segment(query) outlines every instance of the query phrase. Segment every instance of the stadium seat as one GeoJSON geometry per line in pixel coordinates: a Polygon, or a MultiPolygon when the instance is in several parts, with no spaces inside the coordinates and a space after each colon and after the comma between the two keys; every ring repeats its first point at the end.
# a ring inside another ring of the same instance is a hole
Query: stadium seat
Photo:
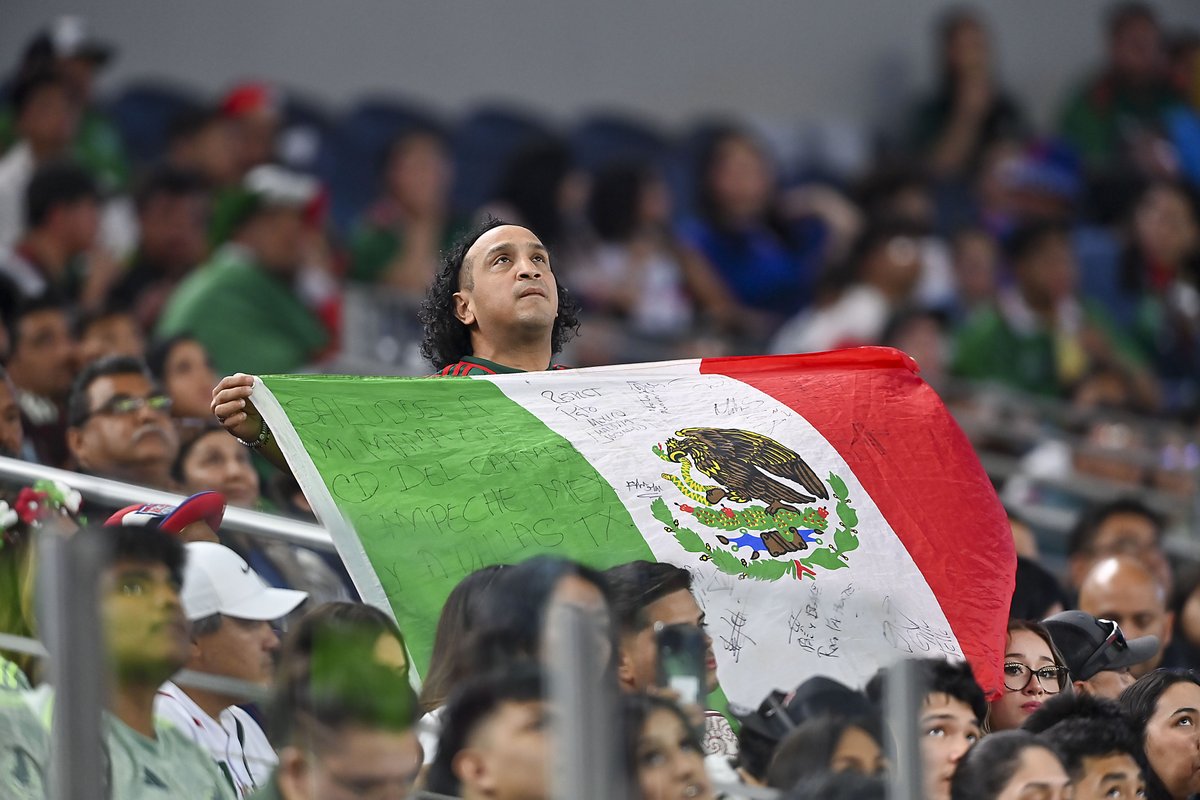
{"type": "Polygon", "coordinates": [[[588,116],[575,126],[571,134],[571,145],[577,165],[586,170],[595,171],[617,162],[626,161],[639,161],[661,166],[668,152],[669,144],[666,138],[649,122],[636,117],[619,113],[602,113],[588,116]]]}
{"type": "Polygon", "coordinates": [[[500,107],[482,107],[469,114],[458,126],[454,136],[453,149],[456,167],[456,180],[452,198],[453,208],[464,213],[470,213],[489,200],[506,160],[523,145],[554,133],[551,125],[533,114],[500,107]]]}

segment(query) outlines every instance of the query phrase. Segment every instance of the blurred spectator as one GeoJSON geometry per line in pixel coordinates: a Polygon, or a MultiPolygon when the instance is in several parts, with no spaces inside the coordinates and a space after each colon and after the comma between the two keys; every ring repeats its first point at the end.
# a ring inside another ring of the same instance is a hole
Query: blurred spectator
{"type": "MultiPolygon", "coordinates": [[[[193,542],[186,545],[187,556],[181,595],[184,612],[190,624],[191,649],[185,667],[196,672],[236,679],[264,687],[270,686],[279,639],[270,623],[289,614],[308,597],[302,592],[269,588],[239,555],[222,545],[209,542],[193,542]]],[[[154,706],[156,716],[170,723],[208,753],[232,783],[238,797],[243,798],[260,785],[265,785],[278,758],[260,727],[250,715],[236,705],[241,697],[206,689],[183,688],[168,680],[159,689],[154,706]]]]}
{"type": "Polygon", "coordinates": [[[100,300],[112,278],[110,262],[100,263],[100,257],[93,252],[99,226],[99,200],[95,182],[82,167],[66,162],[53,162],[39,167],[28,184],[24,198],[25,231],[8,251],[0,251],[0,274],[10,280],[23,298],[30,299],[49,293],[90,306],[100,300]]]}
{"type": "Polygon", "coordinates": [[[803,312],[784,324],[771,342],[771,353],[808,353],[862,345],[881,343],[888,320],[911,300],[922,269],[920,240],[916,229],[907,223],[883,224],[865,232],[851,254],[844,275],[838,276],[845,284],[835,297],[803,312]]]}
{"type": "Polygon", "coordinates": [[[1159,645],[1155,655],[1130,668],[1134,677],[1142,677],[1162,664],[1166,648],[1171,644],[1174,617],[1167,605],[1169,589],[1141,561],[1126,555],[1117,555],[1097,562],[1082,580],[1079,592],[1079,609],[1095,617],[1115,622],[1128,637],[1136,639],[1145,636],[1155,636],[1159,645]]]}
{"type": "Polygon", "coordinates": [[[1156,14],[1150,5],[1142,2],[1125,2],[1111,11],[1107,20],[1107,61],[1096,74],[1090,77],[1068,97],[1062,110],[1059,126],[1062,135],[1078,150],[1090,170],[1110,172],[1115,168],[1133,166],[1132,161],[1147,158],[1161,134],[1161,115],[1181,101],[1169,79],[1161,30],[1156,14]]]}
{"type": "Polygon", "coordinates": [[[699,800],[711,800],[715,797],[704,764],[703,750],[691,720],[673,703],[662,698],[633,694],[623,698],[623,729],[625,748],[625,769],[634,785],[629,794],[641,800],[665,800],[669,798],[695,798],[699,800]]]}
{"type": "MultiPolygon", "coordinates": [[[[202,344],[189,334],[181,333],[155,343],[147,353],[147,364],[151,372],[162,386],[171,400],[172,415],[184,426],[191,427],[211,423],[211,405],[212,392],[217,380],[207,353],[202,344]]],[[[249,506],[230,496],[230,500],[236,505],[249,506]]]]}
{"type": "Polygon", "coordinates": [[[1065,395],[1069,387],[1084,377],[1091,365],[1116,365],[1139,377],[1139,402],[1151,406],[1154,392],[1153,380],[1145,371],[1139,353],[1115,331],[1101,311],[1080,301],[1077,294],[1077,265],[1066,230],[1055,223],[1038,223],[1022,228],[1011,236],[1008,244],[1009,258],[1016,285],[1001,292],[994,306],[976,313],[958,333],[952,371],[959,376],[976,380],[993,380],[1033,394],[1065,395]]]}
{"type": "Polygon", "coordinates": [[[880,337],[881,344],[899,349],[914,359],[919,366],[921,377],[933,387],[938,388],[944,385],[950,356],[950,340],[947,319],[941,312],[916,308],[903,308],[891,315],[880,337]]]}
{"type": "Polygon", "coordinates": [[[1189,666],[1193,668],[1200,664],[1200,568],[1194,567],[1186,572],[1177,583],[1171,608],[1175,615],[1174,643],[1189,666]]]}
{"type": "Polygon", "coordinates": [[[1185,800],[1200,792],[1200,771],[1196,771],[1195,760],[1200,741],[1200,681],[1194,672],[1159,670],[1145,676],[1123,693],[1120,699],[1121,707],[1133,725],[1140,744],[1139,761],[1145,766],[1146,800],[1185,800]]]}
{"type": "Polygon", "coordinates": [[[14,245],[30,223],[26,213],[26,190],[38,167],[65,158],[78,122],[78,108],[71,95],[67,81],[60,74],[43,69],[20,76],[10,91],[15,123],[16,140],[0,160],[0,248],[14,245]]]}
{"type": "Polygon", "coordinates": [[[914,110],[911,135],[913,147],[924,156],[935,175],[942,177],[961,177],[977,168],[987,146],[1002,138],[1023,137],[1028,127],[1018,103],[999,84],[994,68],[988,33],[978,11],[965,8],[955,8],[944,14],[937,25],[939,85],[934,93],[920,102],[914,110]]]}
{"type": "Polygon", "coordinates": [[[170,471],[179,447],[178,437],[170,421],[170,400],[154,382],[142,361],[125,357],[111,357],[95,362],[83,369],[74,384],[68,405],[67,443],[78,469],[85,473],[149,487],[170,490],[174,485],[170,471]]]}
{"type": "Polygon", "coordinates": [[[550,708],[543,698],[543,681],[539,672],[526,667],[512,671],[492,673],[465,683],[454,691],[447,705],[437,755],[426,776],[425,788],[434,793],[470,800],[548,800],[550,792],[548,785],[551,741],[548,732],[550,708]]]}
{"type": "Polygon", "coordinates": [[[1138,798],[1144,796],[1144,780],[1137,759],[1140,749],[1131,725],[1114,699],[1101,699],[1091,695],[1064,696],[1053,698],[1023,726],[1054,748],[1063,761],[1073,786],[1072,800],[1105,800],[1109,798],[1138,798]]]}
{"type": "Polygon", "coordinates": [[[728,126],[711,133],[700,151],[695,176],[698,189],[697,216],[682,227],[680,236],[711,263],[734,301],[743,306],[781,318],[793,314],[808,305],[826,253],[829,232],[824,224],[811,217],[797,220],[786,217],[778,202],[775,169],[762,147],[749,133],[728,126]]]}
{"type": "Polygon", "coordinates": [[[329,341],[329,334],[316,314],[306,305],[296,284],[312,237],[320,235],[309,227],[304,211],[317,199],[317,187],[311,179],[274,167],[263,167],[247,176],[239,214],[233,218],[233,239],[214,254],[209,262],[185,279],[169,300],[159,320],[157,334],[164,337],[188,331],[204,345],[219,373],[284,373],[294,371],[314,361],[329,341]]]}
{"type": "Polygon", "coordinates": [[[164,305],[181,280],[204,260],[208,252],[207,234],[210,199],[202,176],[198,173],[162,166],[151,171],[139,184],[135,198],[139,233],[136,251],[110,294],[110,302],[118,302],[133,310],[143,330],[152,330],[164,305]]]}
{"type": "Polygon", "coordinates": [[[987,725],[990,731],[1005,731],[1017,728],[1051,696],[1063,691],[1072,691],[1067,668],[1045,628],[1039,622],[1012,620],[1009,624],[1003,665],[1005,692],[990,703],[987,725]]]}
{"type": "Polygon", "coordinates": [[[996,800],[1035,796],[1047,800],[1068,800],[1071,796],[1071,783],[1060,758],[1048,744],[1027,731],[1006,731],[986,737],[966,754],[955,773],[951,789],[951,800],[996,800]]]}
{"type": "Polygon", "coordinates": [[[983,228],[974,227],[964,229],[955,235],[952,244],[952,262],[956,288],[956,298],[953,310],[955,318],[959,320],[966,319],[973,313],[987,307],[994,302],[999,284],[999,246],[995,238],[983,228]]]}
{"type": "Polygon", "coordinates": [[[483,212],[534,231],[556,258],[556,268],[567,273],[583,244],[582,229],[588,191],[587,179],[574,166],[569,148],[555,136],[531,142],[514,153],[502,169],[492,198],[483,212]]]}
{"type": "MultiPolygon", "coordinates": [[[[117,50],[112,44],[94,37],[85,19],[77,16],[60,16],[54,20],[27,45],[18,68],[18,76],[41,70],[51,70],[60,74],[66,83],[73,101],[82,112],[77,128],[68,139],[72,146],[72,156],[89,171],[107,192],[125,187],[129,174],[129,168],[118,131],[96,106],[94,88],[98,74],[110,64],[117,50]]],[[[10,118],[0,118],[0,150],[6,149],[16,139],[10,118]]]]}
{"type": "Polygon", "coordinates": [[[24,439],[20,408],[17,398],[17,390],[4,367],[0,365],[0,456],[11,458],[21,458],[25,456],[24,439]]]}
{"type": "Polygon", "coordinates": [[[215,108],[198,108],[182,112],[171,121],[167,133],[167,150],[165,165],[168,169],[197,174],[203,177],[209,190],[214,191],[236,187],[242,176],[239,163],[236,136],[231,122],[215,108]]]}
{"type": "Polygon", "coordinates": [[[423,128],[407,132],[396,139],[389,150],[383,170],[382,193],[354,230],[350,244],[350,279],[359,283],[387,285],[407,294],[418,296],[425,291],[435,276],[441,250],[447,249],[462,227],[450,217],[449,194],[453,178],[453,167],[442,136],[435,130],[423,128]]]}
{"type": "Polygon", "coordinates": [[[818,717],[805,722],[789,733],[776,750],[767,773],[767,786],[782,790],[789,790],[800,780],[821,772],[855,772],[870,776],[882,775],[885,764],[878,722],[870,719],[847,720],[824,717],[818,717]]]}
{"type": "Polygon", "coordinates": [[[1176,32],[1170,38],[1168,49],[1170,74],[1172,83],[1181,98],[1195,109],[1200,109],[1200,33],[1190,28],[1176,32]]]}
{"type": "Polygon", "coordinates": [[[220,102],[220,113],[231,122],[236,148],[238,171],[239,175],[245,175],[255,168],[274,161],[276,154],[276,141],[282,120],[283,96],[275,87],[263,82],[246,82],[233,87],[220,102]]]}
{"type": "Polygon", "coordinates": [[[1085,578],[1099,561],[1114,556],[1128,556],[1141,561],[1169,591],[1173,581],[1171,568],[1163,551],[1164,521],[1162,516],[1141,501],[1133,497],[1123,497],[1091,506],[1080,515],[1068,538],[1067,547],[1069,584],[1072,590],[1079,591],[1085,578]]]}
{"type": "Polygon", "coordinates": [[[1083,611],[1071,610],[1044,619],[1043,624],[1065,660],[1076,692],[1116,700],[1122,691],[1134,682],[1130,668],[1154,657],[1159,652],[1159,640],[1152,635],[1127,641],[1117,622],[1105,619],[1098,619],[1083,611]]]}
{"type": "MultiPolygon", "coordinates": [[[[920,737],[921,770],[924,800],[950,800],[952,778],[961,759],[981,739],[983,721],[989,712],[983,691],[975,681],[969,663],[930,658],[913,661],[924,693],[916,726],[920,737]]],[[[879,709],[884,706],[889,671],[882,670],[867,683],[866,692],[879,709]]]]}
{"type": "Polygon", "coordinates": [[[11,350],[6,366],[17,392],[23,428],[38,462],[47,466],[64,467],[69,455],[66,443],[67,405],[75,370],[75,347],[65,307],[50,298],[24,303],[7,322],[11,350]]]}
{"type": "Polygon", "coordinates": [[[1009,614],[1010,620],[1040,620],[1063,611],[1068,606],[1068,600],[1056,577],[1034,559],[1018,556],[1013,596],[1009,614]]]}
{"type": "Polygon", "coordinates": [[[78,366],[83,367],[101,358],[113,356],[122,356],[142,360],[145,355],[145,343],[141,328],[129,310],[107,307],[81,316],[76,325],[78,366]]]}
{"type": "Polygon", "coordinates": [[[1028,142],[1001,140],[990,147],[985,155],[974,194],[978,207],[974,224],[981,226],[1003,243],[1017,229],[1034,223],[1047,222],[1065,225],[1075,221],[1078,203],[1083,193],[1084,185],[1078,158],[1070,149],[1060,143],[1036,140],[1028,142]]]}

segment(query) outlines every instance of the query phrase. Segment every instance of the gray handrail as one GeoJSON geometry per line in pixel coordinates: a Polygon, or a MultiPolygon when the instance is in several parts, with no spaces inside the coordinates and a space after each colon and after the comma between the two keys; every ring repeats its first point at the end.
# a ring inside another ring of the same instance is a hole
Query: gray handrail
{"type": "MultiPolygon", "coordinates": [[[[41,479],[60,481],[78,491],[86,499],[113,506],[147,503],[177,504],[186,499],[183,495],[40,465],[0,456],[0,479],[29,484],[41,479]]],[[[230,507],[226,510],[222,528],[263,538],[333,552],[335,547],[328,531],[321,527],[279,516],[250,510],[230,507]]]]}

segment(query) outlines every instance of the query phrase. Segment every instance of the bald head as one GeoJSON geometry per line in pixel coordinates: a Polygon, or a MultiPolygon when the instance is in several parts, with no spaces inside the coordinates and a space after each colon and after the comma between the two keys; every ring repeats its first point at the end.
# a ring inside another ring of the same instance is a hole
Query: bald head
{"type": "Polygon", "coordinates": [[[1080,588],[1078,605],[1080,609],[1098,618],[1112,620],[1118,623],[1127,640],[1149,635],[1157,636],[1161,645],[1158,653],[1150,660],[1134,667],[1131,671],[1136,678],[1156,668],[1161,661],[1163,652],[1170,640],[1173,616],[1167,609],[1167,590],[1158,576],[1140,560],[1129,556],[1116,556],[1098,560],[1085,577],[1080,588]]]}

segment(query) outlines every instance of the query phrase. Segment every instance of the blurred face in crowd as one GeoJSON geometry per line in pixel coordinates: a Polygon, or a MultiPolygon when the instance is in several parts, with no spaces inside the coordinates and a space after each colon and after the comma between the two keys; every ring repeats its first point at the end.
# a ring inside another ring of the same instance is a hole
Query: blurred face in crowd
{"type": "Polygon", "coordinates": [[[1049,646],[1042,637],[1032,631],[1017,629],[1010,632],[1004,660],[1005,692],[999,699],[991,703],[990,712],[991,730],[996,731],[1016,729],[1050,697],[1060,692],[1066,676],[1059,670],[1049,646]]]}
{"type": "Polygon", "coordinates": [[[465,255],[459,290],[454,296],[456,317],[472,331],[473,342],[477,339],[492,343],[511,341],[512,337],[525,338],[545,335],[551,330],[558,313],[558,290],[547,250],[538,238],[525,227],[502,225],[487,232],[476,241],[465,255]]]}
{"type": "Polygon", "coordinates": [[[221,428],[203,434],[188,450],[182,464],[182,475],[185,492],[192,493],[208,490],[217,491],[224,495],[229,505],[251,509],[257,504],[260,494],[259,477],[252,465],[248,449],[221,428]]]}
{"type": "Polygon", "coordinates": [[[214,186],[227,186],[237,182],[242,174],[239,163],[236,137],[231,123],[226,118],[214,116],[199,130],[185,139],[178,140],[172,144],[169,157],[173,164],[195,170],[201,174],[214,186]]]}
{"type": "Polygon", "coordinates": [[[493,714],[475,728],[463,749],[454,759],[454,769],[462,784],[464,800],[487,798],[491,800],[545,800],[550,796],[547,784],[549,762],[547,733],[548,707],[541,701],[513,702],[502,702],[493,714]]]}
{"type": "Polygon", "coordinates": [[[184,665],[187,660],[189,645],[187,625],[178,593],[179,589],[166,566],[160,563],[118,559],[105,573],[102,580],[102,614],[106,644],[116,677],[121,681],[160,683],[184,665]]]}
{"type": "Polygon", "coordinates": [[[986,32],[978,20],[970,17],[962,17],[954,25],[945,42],[945,59],[947,67],[953,72],[960,74],[966,72],[987,71],[990,59],[989,43],[986,32]]]}
{"type": "Polygon", "coordinates": [[[1061,762],[1052,752],[1043,747],[1033,746],[1025,749],[1022,753],[1012,777],[997,796],[997,800],[1065,800],[1071,797],[1069,779],[1061,762]]]}
{"type": "Polygon", "coordinates": [[[453,169],[443,144],[436,136],[425,134],[414,134],[403,139],[394,146],[389,162],[386,178],[388,189],[392,196],[407,212],[418,215],[444,212],[453,175],[453,169]]]}
{"type": "Polygon", "coordinates": [[[673,206],[669,189],[666,184],[660,176],[655,175],[644,184],[638,199],[638,220],[642,225],[653,226],[661,226],[670,223],[673,206]]]}
{"type": "Polygon", "coordinates": [[[14,458],[19,456],[23,442],[23,432],[19,407],[17,403],[15,387],[7,377],[1,377],[0,382],[0,456],[14,458]]]}
{"type": "Polygon", "coordinates": [[[281,642],[268,621],[246,620],[222,615],[220,624],[215,632],[194,637],[188,667],[196,671],[238,679],[265,687],[270,685],[274,669],[274,657],[281,642]]]}
{"type": "Polygon", "coordinates": [[[401,732],[352,726],[329,736],[327,744],[318,752],[303,752],[291,746],[282,749],[278,773],[280,793],[285,800],[402,800],[410,796],[422,763],[422,750],[416,735],[411,731],[401,732]]]}
{"type": "Polygon", "coordinates": [[[861,728],[852,726],[846,728],[839,740],[830,758],[829,771],[836,773],[843,772],[854,772],[865,775],[876,775],[882,773],[886,765],[882,750],[875,738],[861,728]]]}
{"type": "Polygon", "coordinates": [[[1146,757],[1151,768],[1165,786],[1172,798],[1183,800],[1200,791],[1200,687],[1189,680],[1171,684],[1161,695],[1145,728],[1144,743],[1146,757]]]}
{"type": "Polygon", "coordinates": [[[96,76],[101,66],[93,59],[81,56],[58,58],[55,69],[61,74],[68,84],[73,97],[81,104],[87,104],[90,100],[96,76]]]}
{"type": "Polygon", "coordinates": [[[1125,20],[1113,34],[1110,40],[1109,55],[1112,67],[1119,77],[1130,83],[1149,83],[1161,77],[1165,68],[1165,56],[1160,31],[1155,21],[1145,16],[1137,15],[1125,20]]]}
{"type": "Polygon", "coordinates": [[[1179,188],[1164,184],[1148,190],[1139,203],[1134,214],[1134,233],[1139,249],[1153,257],[1162,267],[1177,270],[1183,266],[1181,262],[1200,250],[1200,227],[1189,201],[1179,188]]]}
{"type": "MultiPolygon", "coordinates": [[[[622,636],[618,677],[624,687],[633,691],[643,691],[656,685],[658,656],[655,634],[655,625],[689,625],[704,629],[706,624],[704,613],[688,590],[680,590],[666,595],[648,604],[643,611],[646,626],[635,633],[622,636]]],[[[708,645],[706,657],[708,692],[716,688],[716,664],[711,639],[705,634],[708,645]]]]}
{"type": "Polygon", "coordinates": [[[270,208],[258,213],[242,227],[236,237],[253,250],[256,259],[261,266],[271,272],[283,275],[293,275],[302,265],[304,245],[310,235],[299,208],[270,208]]]}
{"type": "Polygon", "coordinates": [[[1082,774],[1072,783],[1073,793],[1073,800],[1140,800],[1144,795],[1144,782],[1141,771],[1133,757],[1127,753],[1116,752],[1103,756],[1082,758],[1082,774]]]}
{"type": "Polygon", "coordinates": [[[982,231],[972,231],[960,235],[954,243],[953,262],[960,300],[968,307],[973,307],[994,297],[996,289],[996,268],[998,257],[997,247],[994,238],[982,231]]]}
{"type": "Polygon", "coordinates": [[[164,362],[163,373],[164,388],[172,401],[172,412],[176,417],[209,418],[213,387],[218,383],[206,350],[198,341],[186,339],[173,346],[164,362]]]}
{"type": "Polygon", "coordinates": [[[241,115],[231,120],[237,151],[238,163],[243,174],[253,168],[271,161],[275,153],[275,143],[280,121],[274,110],[267,108],[261,108],[241,115]]]}
{"type": "Polygon", "coordinates": [[[765,156],[754,141],[741,136],[730,136],[718,145],[706,178],[711,194],[722,217],[728,221],[736,223],[754,222],[766,213],[771,202],[774,186],[774,176],[765,156]]]}
{"type": "Polygon", "coordinates": [[[178,440],[169,416],[169,405],[158,388],[147,378],[137,372],[97,377],[86,390],[90,415],[80,426],[68,430],[68,444],[79,465],[86,471],[103,476],[159,476],[155,486],[169,485],[168,470],[178,450],[178,440]]]}
{"type": "Polygon", "coordinates": [[[1173,584],[1173,575],[1160,543],[1161,532],[1155,520],[1143,514],[1131,511],[1111,513],[1100,522],[1087,552],[1073,557],[1071,561],[1071,573],[1073,584],[1080,586],[1084,578],[1100,560],[1116,556],[1129,556],[1139,561],[1156,576],[1163,586],[1169,589],[1173,584]]]}
{"type": "Polygon", "coordinates": [[[950,784],[955,768],[963,756],[981,737],[980,722],[969,705],[945,693],[933,692],[926,696],[920,712],[919,728],[925,800],[947,800],[950,796],[950,784]]]}
{"type": "Polygon", "coordinates": [[[61,84],[48,84],[36,90],[27,102],[17,121],[17,128],[22,138],[29,142],[35,154],[42,158],[53,157],[62,153],[69,146],[75,135],[79,117],[79,111],[66,86],[61,84]]]}
{"type": "Polygon", "coordinates": [[[145,352],[145,342],[140,328],[130,313],[113,313],[96,319],[89,324],[83,332],[78,345],[79,361],[81,367],[106,356],[129,356],[141,359],[145,352]]]}
{"type": "Polygon", "coordinates": [[[48,229],[52,231],[56,240],[60,242],[72,257],[92,248],[97,240],[100,222],[100,204],[93,198],[83,198],[73,202],[60,204],[52,210],[48,219],[48,229]]]}
{"type": "Polygon", "coordinates": [[[25,314],[17,321],[16,334],[7,368],[15,385],[24,390],[40,396],[57,400],[63,399],[69,393],[75,370],[75,346],[65,313],[57,309],[44,309],[25,314]]]}
{"type": "MultiPolygon", "coordinates": [[[[660,708],[650,712],[636,746],[637,778],[643,800],[684,800],[688,798],[712,798],[713,794],[704,765],[704,755],[698,747],[693,733],[688,730],[679,715],[669,710],[660,708]]],[[[848,746],[847,754],[858,755],[852,746],[848,746]]]]}
{"type": "Polygon", "coordinates": [[[866,282],[882,291],[887,298],[894,303],[902,302],[911,294],[920,275],[921,267],[920,243],[915,239],[905,236],[896,236],[886,241],[866,256],[862,269],[863,278],[866,282]]]}
{"type": "Polygon", "coordinates": [[[160,193],[150,198],[139,211],[139,252],[142,257],[178,276],[200,263],[206,255],[208,247],[207,232],[209,205],[206,197],[201,193],[179,194],[160,193]]]}
{"type": "Polygon", "coordinates": [[[1017,280],[1022,296],[1036,311],[1049,311],[1057,308],[1058,304],[1072,296],[1075,290],[1077,269],[1074,255],[1067,237],[1060,233],[1046,236],[1015,265],[1017,280]]]}
{"type": "Polygon", "coordinates": [[[1079,608],[1098,618],[1113,620],[1119,625],[1128,640],[1150,635],[1158,637],[1160,644],[1159,652],[1148,661],[1131,668],[1134,677],[1140,677],[1156,668],[1161,661],[1163,651],[1170,640],[1174,614],[1167,610],[1167,591],[1157,578],[1139,561],[1127,556],[1116,556],[1098,562],[1084,580],[1079,591],[1079,608]]]}

